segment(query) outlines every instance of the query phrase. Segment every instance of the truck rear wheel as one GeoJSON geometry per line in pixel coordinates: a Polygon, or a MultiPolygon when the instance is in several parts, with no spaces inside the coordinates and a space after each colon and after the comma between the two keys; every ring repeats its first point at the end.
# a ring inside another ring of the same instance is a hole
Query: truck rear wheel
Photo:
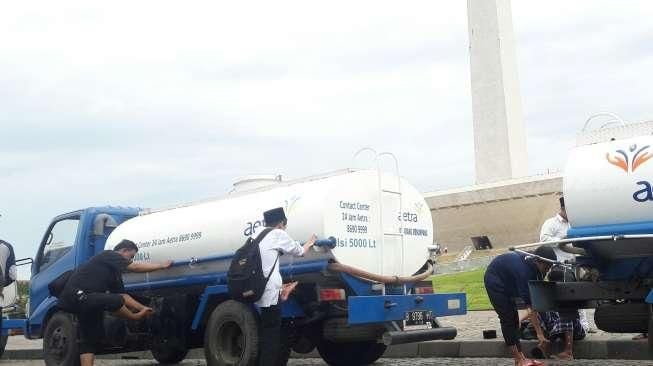
{"type": "Polygon", "coordinates": [[[607,332],[620,333],[643,333],[648,332],[650,315],[650,305],[645,303],[624,303],[620,304],[603,304],[595,309],[594,317],[597,328],[607,332]]]}
{"type": "Polygon", "coordinates": [[[257,362],[258,349],[259,343],[257,318],[250,307],[237,301],[227,300],[215,308],[210,317],[205,330],[204,347],[205,355],[208,366],[254,366],[257,362]]]}
{"type": "Polygon", "coordinates": [[[344,343],[336,343],[322,338],[317,345],[318,352],[325,362],[332,366],[365,365],[372,364],[384,354],[386,347],[384,344],[373,341],[352,342],[344,343]]]}
{"type": "Polygon", "coordinates": [[[43,347],[43,358],[47,366],[78,366],[80,363],[77,340],[77,330],[71,314],[61,312],[57,312],[51,317],[47,323],[44,334],[43,347]]]}

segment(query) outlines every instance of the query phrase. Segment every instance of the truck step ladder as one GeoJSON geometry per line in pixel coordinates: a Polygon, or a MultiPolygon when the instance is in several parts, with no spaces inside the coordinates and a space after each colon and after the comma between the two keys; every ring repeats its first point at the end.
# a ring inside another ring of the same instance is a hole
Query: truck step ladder
{"type": "MultiPolygon", "coordinates": [[[[403,199],[400,175],[398,161],[394,154],[387,152],[378,153],[372,148],[367,147],[361,149],[354,156],[354,160],[361,153],[367,151],[373,153],[374,161],[376,168],[378,180],[378,212],[379,232],[382,233],[379,248],[379,261],[378,266],[380,274],[389,275],[399,275],[403,273],[405,269],[405,239],[401,214],[403,211],[403,199]],[[392,158],[394,165],[394,172],[390,173],[384,173],[381,168],[381,158],[388,157],[392,158]],[[388,255],[388,259],[392,259],[392,263],[386,262],[386,255],[390,251],[394,252],[392,255],[388,255]],[[399,220],[394,219],[399,215],[399,220]],[[391,179],[396,177],[396,181],[391,179]]],[[[402,293],[406,294],[406,287],[404,284],[402,293]]],[[[385,296],[385,285],[383,292],[385,296]]]]}

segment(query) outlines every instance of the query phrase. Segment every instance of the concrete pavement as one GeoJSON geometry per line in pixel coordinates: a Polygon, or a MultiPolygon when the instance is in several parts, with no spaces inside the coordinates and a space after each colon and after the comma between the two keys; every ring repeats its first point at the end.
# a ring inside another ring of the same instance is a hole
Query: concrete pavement
{"type": "MultiPolygon", "coordinates": [[[[455,326],[458,330],[458,335],[456,339],[451,341],[438,341],[404,345],[392,347],[386,352],[385,358],[429,358],[433,357],[444,358],[458,357],[462,358],[477,357],[487,357],[500,358],[509,356],[503,342],[498,319],[493,311],[474,311],[462,316],[445,317],[439,319],[443,326],[455,326]],[[484,329],[497,329],[497,339],[491,340],[482,340],[482,333],[484,329]]],[[[575,343],[575,354],[577,358],[590,359],[623,359],[648,360],[647,341],[631,341],[632,334],[614,334],[598,331],[588,335],[586,339],[575,343]]],[[[9,339],[4,359],[41,359],[42,342],[26,340],[21,336],[14,336],[9,339]]],[[[148,352],[129,353],[128,356],[144,359],[152,358],[148,352]]],[[[203,358],[202,349],[191,351],[189,358],[203,358]]],[[[527,352],[536,345],[534,341],[524,341],[523,346],[527,352]]],[[[588,315],[593,327],[593,311],[589,310],[588,315]]],[[[317,353],[313,352],[309,357],[318,357],[317,353]]],[[[112,355],[109,357],[123,357],[120,355],[112,355]]],[[[299,358],[304,355],[294,355],[299,358]]]]}
{"type": "MultiPolygon", "coordinates": [[[[447,366],[451,365],[462,366],[514,366],[512,359],[498,358],[457,358],[423,359],[408,358],[402,359],[389,359],[385,358],[378,361],[375,365],[384,366],[447,366]]],[[[567,362],[547,361],[547,366],[642,366],[651,365],[651,363],[643,363],[642,361],[612,360],[593,361],[583,360],[575,360],[567,362]]],[[[159,364],[148,360],[98,360],[95,365],[102,366],[159,366],[159,364]]],[[[321,359],[296,359],[289,362],[288,366],[321,366],[326,365],[321,359]]],[[[35,366],[42,366],[44,361],[15,361],[1,360],[0,365],[35,366]]],[[[205,360],[196,359],[194,360],[187,360],[180,364],[183,366],[206,366],[205,360]]]]}

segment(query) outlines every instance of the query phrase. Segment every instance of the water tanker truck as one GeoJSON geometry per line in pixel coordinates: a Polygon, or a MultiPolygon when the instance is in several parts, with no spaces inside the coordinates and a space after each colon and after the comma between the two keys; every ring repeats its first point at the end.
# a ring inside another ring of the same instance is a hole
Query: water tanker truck
{"type": "Polygon", "coordinates": [[[280,364],[285,364],[291,352],[308,353],[316,348],[322,358],[331,365],[357,365],[371,363],[382,356],[388,345],[456,337],[456,328],[438,326],[437,317],[464,314],[466,310],[466,297],[462,293],[434,294],[430,282],[420,285],[434,270],[433,224],[429,208],[418,191],[401,177],[376,170],[344,170],[328,174],[291,181],[254,177],[242,181],[225,197],[158,210],[117,207],[93,207],[61,215],[53,219],[46,231],[32,265],[28,316],[21,324],[9,323],[4,327],[21,326],[27,339],[43,338],[43,356],[47,365],[73,365],[78,363],[75,318],[57,308],[57,299],[49,294],[47,285],[64,272],[78,267],[100,251],[111,248],[122,239],[130,239],[138,245],[137,261],[175,261],[171,268],[149,273],[124,273],[126,292],[155,309],[153,317],[143,321],[126,321],[106,315],[103,353],[119,353],[147,350],[161,363],[173,363],[183,360],[191,348],[203,348],[208,365],[255,365],[258,357],[258,309],[254,306],[234,301],[228,297],[226,274],[232,255],[247,239],[263,230],[262,212],[273,207],[284,207],[288,220],[288,232],[295,239],[304,239],[315,233],[320,239],[311,252],[300,258],[282,257],[280,270],[285,281],[299,281],[296,291],[282,306],[283,321],[280,364]]]}
{"type": "MultiPolygon", "coordinates": [[[[632,127],[630,131],[638,131],[637,136],[624,137],[624,130],[628,130],[629,125],[598,131],[602,136],[602,142],[581,145],[574,148],[568,159],[563,180],[563,187],[566,210],[570,227],[567,238],[553,243],[563,250],[576,255],[575,263],[565,264],[571,275],[563,282],[534,281],[529,284],[534,307],[537,311],[559,311],[562,316],[574,316],[578,308],[595,308],[595,323],[598,328],[607,332],[620,333],[653,333],[653,320],[651,310],[653,299],[653,181],[653,140],[651,123],[643,123],[632,127]]],[[[514,248],[520,250],[529,245],[514,248]]]]}

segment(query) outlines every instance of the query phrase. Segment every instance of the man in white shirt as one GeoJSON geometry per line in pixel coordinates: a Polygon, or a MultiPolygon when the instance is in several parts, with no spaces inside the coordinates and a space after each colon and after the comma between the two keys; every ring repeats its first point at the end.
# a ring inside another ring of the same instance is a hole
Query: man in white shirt
{"type": "MultiPolygon", "coordinates": [[[[567,237],[567,232],[570,226],[567,217],[564,200],[564,196],[559,198],[560,205],[560,209],[556,216],[552,217],[545,221],[541,228],[540,237],[540,242],[554,241],[561,240],[567,237]]],[[[573,262],[575,258],[574,254],[567,253],[559,249],[556,244],[552,246],[559,261],[568,261],[573,262]]]]}
{"type": "Polygon", "coordinates": [[[281,332],[281,309],[278,303],[280,299],[285,300],[297,283],[293,283],[284,287],[279,269],[280,264],[278,259],[281,254],[290,254],[296,256],[303,256],[314,245],[316,238],[314,234],[303,246],[292,238],[286,233],[287,220],[284,209],[280,207],[264,212],[264,220],[267,228],[274,228],[261,241],[259,245],[263,275],[270,276],[262,296],[255,304],[261,309],[261,319],[259,357],[259,365],[275,365],[278,357],[279,339],[281,332]]]}
{"type": "MultiPolygon", "coordinates": [[[[564,240],[570,227],[566,212],[564,197],[559,198],[560,209],[556,216],[552,217],[545,221],[541,228],[540,237],[541,242],[564,240]]],[[[544,321],[549,328],[565,330],[565,351],[562,353],[573,358],[572,353],[573,329],[568,322],[561,322],[558,313],[548,314],[542,313],[545,319],[556,319],[555,322],[544,321]]],[[[552,247],[558,260],[571,263],[575,262],[575,255],[561,250],[555,243],[552,247]]],[[[576,333],[584,336],[584,332],[590,332],[590,327],[584,308],[579,311],[579,321],[584,331],[579,333],[577,329],[576,333]]]]}

